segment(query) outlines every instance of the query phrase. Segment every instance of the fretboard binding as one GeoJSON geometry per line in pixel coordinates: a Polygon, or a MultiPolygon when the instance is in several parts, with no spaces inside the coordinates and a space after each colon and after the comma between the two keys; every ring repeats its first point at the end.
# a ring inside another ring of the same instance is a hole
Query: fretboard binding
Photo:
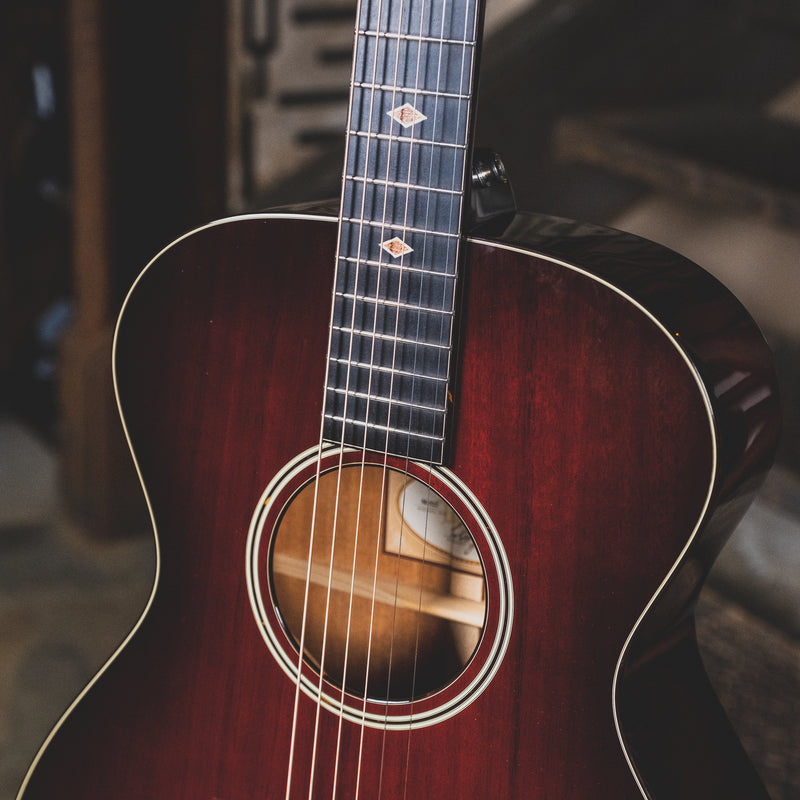
{"type": "Polygon", "coordinates": [[[410,437],[420,438],[432,441],[440,442],[444,442],[444,437],[440,436],[426,434],[409,430],[402,430],[386,425],[354,419],[346,419],[341,416],[326,412],[324,417],[338,423],[350,423],[359,426],[371,429],[378,430],[410,437]]]}
{"type": "Polygon", "coordinates": [[[385,134],[372,132],[353,130],[349,130],[347,135],[366,138],[428,146],[443,147],[461,150],[466,150],[465,144],[440,142],[431,140],[419,139],[390,134],[385,134]]]}
{"type": "Polygon", "coordinates": [[[405,183],[378,179],[352,175],[345,175],[345,180],[355,181],[377,185],[410,190],[428,191],[453,195],[460,195],[464,193],[461,190],[427,186],[409,183],[405,183]]]}
{"type": "Polygon", "coordinates": [[[372,401],[384,403],[393,406],[399,406],[418,409],[422,411],[426,411],[438,413],[445,413],[447,407],[429,406],[368,393],[348,390],[343,388],[333,387],[328,386],[328,390],[332,391],[337,394],[372,401]]]}
{"type": "Polygon", "coordinates": [[[378,364],[369,364],[362,362],[354,361],[344,358],[334,357],[330,357],[329,361],[339,364],[348,365],[359,369],[372,370],[383,372],[392,373],[398,376],[416,378],[414,379],[433,381],[446,384],[448,378],[431,375],[416,373],[406,370],[401,370],[391,366],[386,366],[378,364]]]}
{"type": "Polygon", "coordinates": [[[399,263],[395,264],[386,262],[349,256],[344,256],[340,255],[339,259],[347,262],[364,265],[398,270],[403,271],[416,273],[428,276],[446,278],[451,280],[455,280],[455,275],[451,273],[417,267],[399,263]]]}
{"type": "Polygon", "coordinates": [[[465,47],[475,47],[477,41],[471,40],[451,39],[447,38],[402,34],[391,32],[359,29],[355,32],[360,36],[370,36],[378,38],[391,38],[401,40],[438,44],[454,45],[465,47]]]}
{"type": "Polygon", "coordinates": [[[406,344],[424,347],[429,347],[444,351],[449,351],[451,345],[447,344],[440,344],[386,334],[375,331],[368,331],[344,326],[332,325],[332,329],[346,334],[364,336],[370,338],[402,344],[406,344]]]}
{"type": "Polygon", "coordinates": [[[343,216],[341,221],[361,225],[365,225],[386,230],[396,230],[405,233],[415,233],[419,234],[441,236],[451,238],[459,238],[459,234],[453,233],[413,227],[400,224],[395,225],[390,222],[382,222],[374,220],[347,217],[343,216]]]}
{"type": "Polygon", "coordinates": [[[402,309],[418,311],[425,313],[452,316],[453,312],[450,310],[442,308],[432,308],[420,306],[416,304],[359,295],[337,291],[334,295],[347,299],[351,299],[360,302],[377,304],[402,309]]]}
{"type": "Polygon", "coordinates": [[[399,94],[406,94],[430,96],[461,100],[469,100],[472,95],[459,93],[443,92],[418,88],[403,87],[384,84],[377,84],[369,82],[353,82],[353,87],[367,89],[384,91],[399,94]]]}

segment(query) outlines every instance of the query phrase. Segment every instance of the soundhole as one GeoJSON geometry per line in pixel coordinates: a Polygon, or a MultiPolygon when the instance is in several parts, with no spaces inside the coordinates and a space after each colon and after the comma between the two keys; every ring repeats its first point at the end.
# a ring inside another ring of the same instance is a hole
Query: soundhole
{"type": "Polygon", "coordinates": [[[462,520],[444,498],[420,480],[383,466],[355,464],[327,471],[301,488],[288,502],[271,536],[270,577],[273,602],[285,631],[299,653],[302,640],[305,660],[330,683],[358,698],[389,702],[418,700],[447,686],[462,673],[479,644],[486,622],[486,575],[473,539],[462,520]]]}

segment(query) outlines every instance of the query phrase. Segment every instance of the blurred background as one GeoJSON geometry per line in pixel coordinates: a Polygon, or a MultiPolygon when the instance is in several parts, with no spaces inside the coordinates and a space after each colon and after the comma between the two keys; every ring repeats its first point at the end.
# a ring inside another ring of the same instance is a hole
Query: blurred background
{"type": "MultiPolygon", "coordinates": [[[[138,618],[151,588],[154,551],[145,510],[120,429],[111,386],[110,349],[114,320],[128,287],[149,258],[183,230],[228,213],[339,195],[354,8],[349,0],[143,0],[128,4],[95,0],[4,0],[0,6],[0,800],[10,800],[47,730],[138,618]]],[[[800,9],[792,0],[488,0],[475,144],[495,148],[504,158],[520,208],[611,225],[666,244],[695,260],[730,286],[760,323],[776,355],[784,403],[785,429],[777,462],[762,493],[724,551],[701,598],[698,616],[702,652],[712,681],[774,799],[800,797],[800,276],[800,9]]]]}

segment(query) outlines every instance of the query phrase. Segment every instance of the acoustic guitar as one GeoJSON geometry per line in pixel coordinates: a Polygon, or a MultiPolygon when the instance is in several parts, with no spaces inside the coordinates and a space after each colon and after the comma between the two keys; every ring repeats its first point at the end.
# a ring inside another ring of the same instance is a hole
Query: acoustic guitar
{"type": "Polygon", "coordinates": [[[471,127],[480,15],[476,0],[363,0],[358,11],[341,204],[238,216],[203,226],[166,247],[142,272],[124,303],[115,336],[113,365],[119,406],[156,530],[157,575],[148,607],[130,635],[53,730],[25,779],[19,800],[407,800],[765,798],[766,794],[709,684],[696,647],[693,609],[705,575],[768,468],[779,426],[775,382],[769,349],[746,311],[716,280],[682,257],[636,237],[586,224],[522,214],[470,229],[471,127]]]}

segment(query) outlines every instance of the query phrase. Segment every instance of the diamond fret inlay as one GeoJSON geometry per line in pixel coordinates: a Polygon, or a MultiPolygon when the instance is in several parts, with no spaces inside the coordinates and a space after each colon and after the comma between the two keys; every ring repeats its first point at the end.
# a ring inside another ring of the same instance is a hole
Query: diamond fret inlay
{"type": "Polygon", "coordinates": [[[409,103],[406,103],[386,113],[397,121],[404,128],[408,128],[428,118],[409,103]]]}
{"type": "Polygon", "coordinates": [[[395,258],[397,258],[408,253],[413,252],[413,248],[406,244],[403,240],[398,237],[395,237],[382,243],[382,247],[395,258]]]}

